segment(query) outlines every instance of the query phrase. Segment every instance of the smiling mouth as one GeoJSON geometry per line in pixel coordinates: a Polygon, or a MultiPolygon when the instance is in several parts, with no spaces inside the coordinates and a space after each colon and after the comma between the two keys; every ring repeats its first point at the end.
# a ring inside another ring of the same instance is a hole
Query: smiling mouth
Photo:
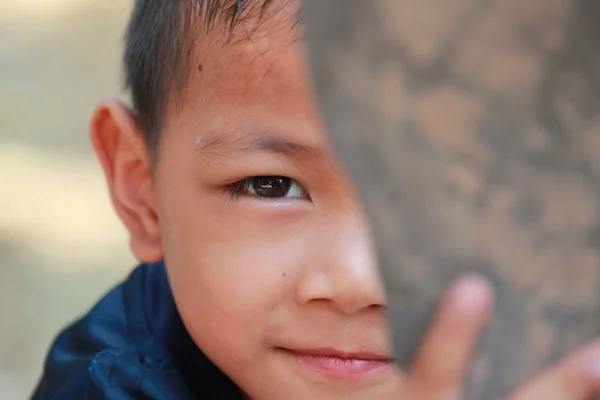
{"type": "Polygon", "coordinates": [[[334,379],[358,379],[381,372],[391,366],[394,361],[390,358],[373,353],[363,352],[346,352],[328,349],[293,350],[282,348],[278,349],[294,358],[297,363],[313,371],[334,379]]]}

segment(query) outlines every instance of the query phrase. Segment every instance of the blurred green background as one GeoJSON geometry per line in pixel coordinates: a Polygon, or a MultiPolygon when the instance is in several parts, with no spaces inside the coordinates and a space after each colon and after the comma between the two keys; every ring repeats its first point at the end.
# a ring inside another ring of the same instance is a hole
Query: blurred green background
{"type": "Polygon", "coordinates": [[[129,252],[127,237],[111,207],[102,174],[88,142],[88,121],[97,101],[105,97],[122,96],[120,62],[123,35],[131,0],[0,0],[0,359],[0,400],[27,399],[40,375],[45,352],[59,329],[87,310],[109,287],[123,278],[135,263],[129,252]]]}

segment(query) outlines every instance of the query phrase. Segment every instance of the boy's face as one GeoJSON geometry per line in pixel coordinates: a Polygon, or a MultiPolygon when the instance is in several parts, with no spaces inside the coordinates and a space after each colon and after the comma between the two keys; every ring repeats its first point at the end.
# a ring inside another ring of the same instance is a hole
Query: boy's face
{"type": "MultiPolygon", "coordinates": [[[[167,110],[150,191],[160,243],[155,245],[165,258],[174,295],[186,327],[199,347],[253,399],[343,399],[396,398],[401,376],[389,361],[390,352],[384,315],[384,299],[367,222],[358,201],[331,150],[319,119],[307,75],[301,40],[291,27],[295,20],[291,12],[281,12],[263,22],[250,39],[224,44],[205,36],[197,45],[193,75],[182,97],[167,110]]],[[[135,242],[136,229],[130,229],[135,242]]]]}

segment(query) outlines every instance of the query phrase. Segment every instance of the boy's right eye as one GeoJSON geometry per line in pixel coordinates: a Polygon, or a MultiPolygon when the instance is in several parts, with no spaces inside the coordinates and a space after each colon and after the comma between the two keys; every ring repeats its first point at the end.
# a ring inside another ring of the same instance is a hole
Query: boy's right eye
{"type": "Polygon", "coordinates": [[[254,176],[235,183],[229,189],[230,194],[233,198],[237,198],[243,195],[247,195],[265,199],[277,200],[278,199],[290,198],[307,199],[308,196],[304,188],[295,180],[291,178],[283,176],[254,176]]]}

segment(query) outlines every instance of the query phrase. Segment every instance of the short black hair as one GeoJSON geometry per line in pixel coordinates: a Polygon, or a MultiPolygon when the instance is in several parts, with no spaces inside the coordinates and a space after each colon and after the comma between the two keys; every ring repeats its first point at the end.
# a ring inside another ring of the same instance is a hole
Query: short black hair
{"type": "Polygon", "coordinates": [[[130,93],[137,124],[143,133],[150,152],[154,152],[158,142],[164,113],[174,91],[179,91],[186,82],[192,69],[189,63],[194,47],[194,40],[199,28],[209,31],[215,23],[227,24],[229,33],[232,33],[235,27],[241,19],[257,9],[262,16],[272,0],[136,0],[125,38],[124,71],[125,87],[130,93]]]}

